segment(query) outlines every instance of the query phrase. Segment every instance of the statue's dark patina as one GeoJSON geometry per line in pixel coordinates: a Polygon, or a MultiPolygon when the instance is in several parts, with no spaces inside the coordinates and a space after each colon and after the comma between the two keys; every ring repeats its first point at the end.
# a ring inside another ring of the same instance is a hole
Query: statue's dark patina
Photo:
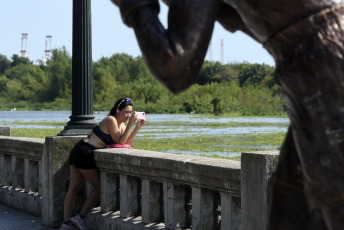
{"type": "Polygon", "coordinates": [[[294,230],[317,229],[344,229],[344,57],[344,8],[339,4],[340,0],[190,0],[164,0],[169,7],[168,30],[164,29],[158,18],[159,8],[158,0],[112,0],[120,9],[123,21],[134,30],[147,65],[156,78],[174,93],[178,93],[189,87],[195,80],[203,63],[216,20],[229,32],[242,31],[263,45],[276,60],[276,79],[283,95],[291,123],[286,139],[282,146],[278,169],[276,175],[269,225],[269,229],[290,229],[294,230]]]}

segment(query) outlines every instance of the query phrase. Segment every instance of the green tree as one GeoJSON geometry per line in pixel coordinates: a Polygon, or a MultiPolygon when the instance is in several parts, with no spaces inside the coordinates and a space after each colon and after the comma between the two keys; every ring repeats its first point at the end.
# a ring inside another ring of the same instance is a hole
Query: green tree
{"type": "Polygon", "coordinates": [[[95,101],[96,103],[100,103],[104,101],[110,94],[111,96],[111,91],[114,87],[118,85],[118,84],[112,75],[110,70],[107,66],[103,66],[99,67],[97,65],[94,69],[93,73],[94,81],[94,89],[95,101]]]}
{"type": "Polygon", "coordinates": [[[7,92],[7,83],[9,80],[5,75],[1,75],[0,78],[0,96],[3,97],[4,97],[8,95],[7,92]]]}
{"type": "Polygon", "coordinates": [[[264,64],[263,65],[257,64],[252,64],[254,65],[249,65],[240,72],[238,76],[239,83],[241,87],[245,86],[246,85],[252,84],[257,86],[258,85],[263,81],[265,77],[269,76],[273,76],[274,70],[274,68],[264,64]]]}
{"type": "Polygon", "coordinates": [[[10,58],[12,58],[11,67],[12,67],[22,64],[26,65],[31,64],[33,64],[29,59],[25,57],[21,57],[16,54],[15,54],[10,58]]]}
{"type": "Polygon", "coordinates": [[[222,108],[221,99],[219,98],[214,98],[211,102],[213,105],[213,112],[216,116],[217,115],[222,113],[222,108]]]}
{"type": "Polygon", "coordinates": [[[0,75],[2,75],[11,65],[11,61],[4,55],[0,54],[0,75]]]}
{"type": "Polygon", "coordinates": [[[220,62],[210,62],[206,61],[203,65],[197,78],[196,81],[197,84],[202,85],[208,84],[212,82],[221,82],[224,78],[228,78],[228,73],[225,72],[225,70],[224,66],[222,66],[220,62]]]}
{"type": "Polygon", "coordinates": [[[53,101],[57,98],[62,98],[66,99],[71,100],[72,76],[72,59],[64,47],[61,49],[53,49],[53,58],[47,62],[48,80],[46,90],[46,101],[53,101]]]}
{"type": "Polygon", "coordinates": [[[19,64],[5,71],[5,75],[10,79],[6,82],[6,91],[8,95],[11,95],[12,100],[16,101],[20,101],[22,100],[26,101],[35,102],[42,101],[47,81],[47,78],[44,72],[37,66],[26,64],[19,64]]]}

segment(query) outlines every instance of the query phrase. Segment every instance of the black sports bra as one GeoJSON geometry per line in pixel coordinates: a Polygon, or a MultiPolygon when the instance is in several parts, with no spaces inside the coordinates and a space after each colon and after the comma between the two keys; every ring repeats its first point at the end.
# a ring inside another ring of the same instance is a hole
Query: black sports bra
{"type": "Polygon", "coordinates": [[[95,128],[94,132],[97,137],[102,140],[105,144],[110,145],[115,144],[115,143],[112,138],[110,134],[107,134],[105,133],[101,130],[99,125],[95,128]]]}

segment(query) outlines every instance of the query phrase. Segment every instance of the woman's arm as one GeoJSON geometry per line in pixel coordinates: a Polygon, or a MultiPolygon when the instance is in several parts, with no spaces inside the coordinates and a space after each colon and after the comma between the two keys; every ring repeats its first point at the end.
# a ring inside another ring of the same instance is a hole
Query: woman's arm
{"type": "Polygon", "coordinates": [[[133,116],[131,116],[129,120],[128,124],[125,128],[125,125],[123,124],[124,127],[118,127],[118,125],[116,119],[113,117],[109,117],[106,122],[107,129],[115,143],[122,145],[126,143],[129,137],[130,131],[134,123],[136,122],[137,118],[133,116]],[[124,129],[124,132],[121,131],[121,129],[124,129]]]}
{"type": "Polygon", "coordinates": [[[136,126],[133,131],[128,138],[126,144],[131,145],[131,144],[135,138],[137,133],[138,133],[138,132],[145,124],[145,120],[138,120],[136,126]]]}

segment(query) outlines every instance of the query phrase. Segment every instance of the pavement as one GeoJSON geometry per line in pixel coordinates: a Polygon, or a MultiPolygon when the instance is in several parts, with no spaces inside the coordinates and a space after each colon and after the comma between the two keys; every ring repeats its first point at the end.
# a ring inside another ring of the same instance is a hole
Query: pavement
{"type": "Polygon", "coordinates": [[[41,218],[19,211],[2,204],[0,204],[0,230],[41,230],[42,228],[42,222],[41,218]]]}

